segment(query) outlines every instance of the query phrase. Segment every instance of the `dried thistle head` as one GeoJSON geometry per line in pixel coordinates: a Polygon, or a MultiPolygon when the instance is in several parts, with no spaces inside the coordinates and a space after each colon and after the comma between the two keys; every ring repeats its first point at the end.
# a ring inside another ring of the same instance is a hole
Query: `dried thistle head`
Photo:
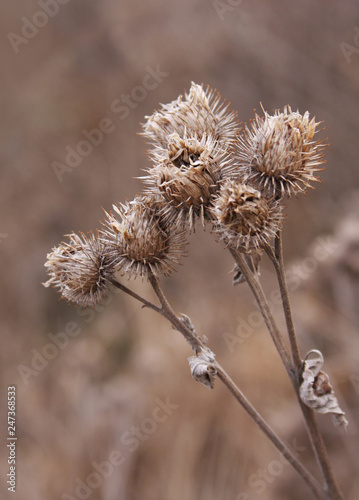
{"type": "Polygon", "coordinates": [[[175,132],[183,137],[185,134],[196,136],[200,139],[205,135],[210,135],[216,140],[222,144],[227,144],[234,141],[238,128],[237,114],[229,109],[229,105],[222,101],[220,94],[208,87],[205,91],[202,86],[192,82],[191,87],[189,92],[168,104],[163,105],[159,111],[155,111],[152,116],[147,116],[147,121],[143,126],[143,135],[151,142],[162,147],[166,148],[168,136],[175,132]]]}
{"type": "Polygon", "coordinates": [[[282,209],[278,201],[264,197],[262,193],[249,185],[241,183],[235,180],[226,180],[221,187],[219,194],[213,201],[212,213],[214,218],[216,231],[225,242],[230,246],[245,253],[257,252],[261,248],[267,245],[280,227],[283,218],[282,209]]]}
{"type": "Polygon", "coordinates": [[[197,137],[180,137],[176,132],[167,137],[167,147],[163,148],[159,145],[151,154],[155,166],[148,169],[148,175],[142,179],[149,186],[149,192],[159,196],[163,199],[165,217],[171,221],[176,221],[181,225],[187,221],[192,229],[196,216],[201,216],[203,221],[206,214],[206,209],[209,205],[210,199],[217,189],[221,178],[230,172],[230,163],[228,155],[211,136],[203,136],[200,141],[197,137]]]}
{"type": "Polygon", "coordinates": [[[99,303],[107,296],[110,284],[109,280],[113,273],[113,265],[107,253],[107,249],[98,237],[92,233],[86,235],[82,233],[78,234],[73,233],[69,235],[69,242],[63,242],[58,247],[54,247],[51,253],[47,254],[47,261],[45,265],[50,278],[44,285],[46,287],[52,286],[58,288],[63,298],[80,306],[87,307],[92,307],[99,303]]]}
{"type": "Polygon", "coordinates": [[[271,116],[265,112],[263,119],[257,115],[250,128],[246,127],[238,139],[238,157],[241,162],[240,172],[245,181],[256,186],[259,190],[263,190],[268,195],[276,197],[286,196],[290,197],[313,187],[310,183],[320,180],[314,175],[318,171],[324,170],[321,166],[324,162],[322,151],[324,147],[323,143],[314,139],[319,124],[314,118],[310,119],[308,111],[303,116],[298,112],[292,112],[290,107],[286,106],[283,112],[276,111],[275,115],[271,116]]]}
{"type": "Polygon", "coordinates": [[[186,244],[183,231],[165,221],[161,211],[161,204],[155,196],[138,196],[133,201],[118,205],[112,205],[115,213],[107,214],[104,224],[104,228],[101,232],[101,240],[106,246],[111,259],[114,263],[115,271],[119,271],[130,276],[146,276],[151,272],[157,275],[162,274],[169,276],[174,269],[174,265],[179,263],[181,257],[185,255],[184,248],[186,244]]]}

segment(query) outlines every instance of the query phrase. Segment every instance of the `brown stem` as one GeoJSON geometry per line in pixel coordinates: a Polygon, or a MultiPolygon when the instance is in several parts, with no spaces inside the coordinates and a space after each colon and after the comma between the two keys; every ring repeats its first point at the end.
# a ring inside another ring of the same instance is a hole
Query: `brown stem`
{"type": "Polygon", "coordinates": [[[160,302],[161,307],[159,307],[147,300],[116,280],[115,278],[111,278],[110,280],[113,285],[129,295],[139,301],[145,306],[155,311],[165,317],[178,331],[179,328],[196,353],[205,347],[198,337],[187,327],[175,313],[163,293],[159,285],[158,281],[153,274],[150,274],[149,280],[160,302]]]}
{"type": "MultiPolygon", "coordinates": [[[[219,364],[215,362],[214,366],[220,379],[234,396],[244,409],[277,448],[305,481],[318,499],[324,499],[323,493],[319,484],[316,480],[297,459],[285,444],[275,433],[245,397],[238,387],[219,364]]],[[[185,337],[197,354],[206,347],[197,336],[176,314],[173,310],[163,292],[155,275],[150,274],[149,280],[161,304],[162,308],[158,312],[169,320],[172,325],[185,337]]]]}
{"type": "Polygon", "coordinates": [[[296,458],[282,440],[276,435],[265,421],[245,397],[238,387],[218,363],[216,363],[217,374],[220,379],[229,390],[244,409],[264,433],[299,474],[307,483],[316,497],[319,499],[324,499],[325,497],[321,488],[318,482],[296,458]]]}
{"type": "Polygon", "coordinates": [[[111,284],[132,297],[141,302],[144,306],[149,308],[159,313],[161,313],[161,308],[157,306],[131,290],[124,285],[113,278],[110,279],[111,284]]]}
{"type": "Polygon", "coordinates": [[[288,350],[281,335],[278,330],[262,288],[259,281],[249,267],[242,253],[238,252],[234,249],[230,249],[231,253],[246,279],[247,282],[256,300],[261,313],[277,350],[290,378],[293,379],[293,369],[288,350]]]}
{"type": "Polygon", "coordinates": [[[273,264],[276,271],[282,299],[283,307],[290,343],[293,361],[295,367],[298,373],[301,367],[302,361],[297,342],[294,324],[292,316],[290,303],[286,281],[284,270],[284,264],[282,246],[282,239],[281,235],[282,233],[280,230],[275,239],[275,251],[269,246],[266,247],[266,252],[273,264]]]}
{"type": "Polygon", "coordinates": [[[325,482],[325,488],[328,500],[343,500],[343,496],[340,490],[333,472],[326,447],[322,436],[319,429],[314,411],[303,403],[298,394],[298,398],[305,420],[311,443],[318,463],[319,463],[325,482]]]}
{"type": "Polygon", "coordinates": [[[324,441],[319,430],[314,411],[305,405],[302,401],[299,394],[299,379],[302,362],[298,346],[289,297],[284,268],[284,264],[282,244],[282,232],[280,231],[276,234],[274,253],[272,248],[267,245],[266,252],[275,268],[279,285],[283,307],[290,343],[293,361],[296,371],[296,375],[293,381],[296,393],[306,424],[312,447],[322,472],[324,479],[328,499],[333,500],[342,500],[343,498],[338,486],[332,469],[330,463],[329,458],[324,441]]]}
{"type": "Polygon", "coordinates": [[[155,275],[151,273],[149,276],[149,280],[160,302],[162,307],[159,311],[161,315],[165,317],[175,328],[177,330],[181,332],[197,355],[205,346],[197,336],[176,314],[173,310],[163,292],[155,275]]]}

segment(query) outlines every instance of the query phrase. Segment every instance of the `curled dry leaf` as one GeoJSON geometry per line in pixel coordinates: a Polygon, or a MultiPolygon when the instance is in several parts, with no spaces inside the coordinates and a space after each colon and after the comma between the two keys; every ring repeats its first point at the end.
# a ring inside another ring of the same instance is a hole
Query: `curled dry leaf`
{"type": "Polygon", "coordinates": [[[203,335],[200,337],[196,332],[193,324],[191,320],[186,314],[182,313],[180,313],[179,319],[188,329],[192,331],[192,332],[195,337],[196,338],[201,340],[203,344],[207,344],[208,340],[208,338],[204,335],[203,335]]]}
{"type": "Polygon", "coordinates": [[[215,360],[215,356],[213,352],[209,349],[205,347],[197,356],[193,356],[188,359],[191,371],[192,377],[196,380],[202,383],[211,389],[213,388],[216,374],[216,369],[214,365],[215,360]]]}
{"type": "Polygon", "coordinates": [[[179,318],[181,322],[197,336],[194,326],[190,318],[186,314],[182,313],[181,312],[179,318]]]}
{"type": "Polygon", "coordinates": [[[303,363],[302,374],[302,381],[300,387],[300,396],[302,401],[309,407],[322,414],[331,413],[335,425],[347,427],[348,422],[342,409],[340,408],[332,386],[330,384],[329,377],[325,372],[321,371],[324,361],[322,353],[318,350],[312,350],[307,353],[303,363]]]}

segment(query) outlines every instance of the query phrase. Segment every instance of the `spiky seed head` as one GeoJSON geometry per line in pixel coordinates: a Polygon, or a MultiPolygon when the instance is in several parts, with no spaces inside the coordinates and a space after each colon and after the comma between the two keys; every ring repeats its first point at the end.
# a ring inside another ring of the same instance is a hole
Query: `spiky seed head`
{"type": "Polygon", "coordinates": [[[201,216],[204,221],[211,196],[216,192],[220,180],[230,169],[228,155],[211,136],[203,136],[201,141],[194,137],[180,137],[176,132],[167,138],[168,142],[166,149],[159,146],[154,150],[152,155],[155,166],[148,169],[148,175],[142,178],[149,188],[149,192],[162,197],[165,209],[165,216],[170,220],[182,224],[189,223],[190,228],[194,226],[195,216],[201,216]]]}
{"type": "Polygon", "coordinates": [[[312,182],[320,180],[315,176],[316,172],[323,170],[322,166],[324,162],[322,150],[326,146],[321,142],[314,139],[319,124],[314,118],[310,119],[308,111],[303,116],[298,112],[292,112],[290,107],[286,106],[283,112],[276,111],[272,117],[264,111],[264,119],[257,115],[250,128],[246,126],[243,133],[238,137],[238,157],[241,163],[240,173],[245,182],[252,184],[260,190],[264,191],[267,195],[278,197],[285,196],[289,197],[304,191],[308,188],[313,188],[312,182]]]}
{"type": "Polygon", "coordinates": [[[157,197],[149,195],[137,196],[133,201],[118,205],[113,205],[114,213],[106,214],[106,219],[104,223],[104,228],[101,232],[101,239],[108,249],[111,258],[115,265],[115,270],[134,277],[139,276],[146,277],[151,272],[157,275],[162,274],[169,276],[174,269],[174,265],[179,263],[181,257],[185,255],[185,247],[186,243],[183,230],[165,221],[161,211],[162,206],[157,197]]]}
{"type": "Polygon", "coordinates": [[[221,187],[219,194],[214,200],[212,212],[215,222],[215,228],[221,239],[225,241],[231,247],[246,253],[256,252],[261,248],[268,244],[279,228],[282,220],[282,210],[278,201],[264,197],[261,192],[250,186],[234,180],[226,180],[221,187]]]}
{"type": "Polygon", "coordinates": [[[47,254],[47,261],[45,265],[50,278],[44,285],[46,287],[52,286],[58,288],[63,298],[80,306],[87,307],[93,307],[101,302],[108,294],[110,284],[109,279],[113,273],[113,265],[107,253],[107,249],[98,237],[92,233],[86,235],[82,233],[78,234],[73,233],[68,235],[69,241],[61,243],[58,247],[54,247],[51,253],[47,254]]]}
{"type": "Polygon", "coordinates": [[[184,171],[176,167],[170,166],[162,166],[157,169],[156,175],[158,175],[158,189],[163,195],[166,200],[177,210],[189,211],[192,209],[194,213],[198,214],[202,206],[209,203],[214,184],[212,176],[204,168],[203,170],[191,166],[184,171]]]}
{"type": "Polygon", "coordinates": [[[229,105],[224,101],[222,101],[220,94],[209,87],[205,90],[199,85],[192,82],[191,87],[189,92],[168,104],[163,105],[159,111],[155,111],[152,116],[146,116],[147,120],[143,127],[143,135],[151,142],[162,147],[166,148],[167,144],[167,137],[173,133],[176,133],[183,137],[186,134],[198,137],[200,139],[205,135],[210,135],[222,145],[232,143],[235,139],[238,128],[237,114],[229,109],[229,105]]]}

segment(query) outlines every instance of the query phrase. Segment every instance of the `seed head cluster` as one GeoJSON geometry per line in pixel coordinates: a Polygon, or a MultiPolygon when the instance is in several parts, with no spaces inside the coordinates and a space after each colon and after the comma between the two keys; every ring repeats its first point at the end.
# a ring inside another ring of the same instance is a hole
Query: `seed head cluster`
{"type": "MultiPolygon", "coordinates": [[[[151,165],[143,179],[145,190],[132,201],[113,205],[113,213],[107,213],[101,230],[94,234],[70,234],[68,242],[62,243],[48,254],[45,266],[50,278],[44,285],[57,287],[64,298],[83,307],[93,307],[106,297],[116,273],[130,277],[148,277],[152,274],[169,276],[185,254],[186,230],[193,230],[196,219],[210,222],[220,240],[233,249],[244,253],[257,273],[262,249],[271,244],[273,237],[281,228],[283,221],[283,207],[285,200],[311,187],[324,161],[322,151],[325,145],[315,139],[319,124],[306,113],[293,112],[289,106],[271,116],[265,112],[263,118],[256,115],[253,123],[240,133],[236,114],[215,90],[192,83],[189,92],[154,112],[143,125],[143,135],[151,145],[148,154],[151,165]]],[[[242,281],[239,269],[234,282],[242,281]]]]}
{"type": "Polygon", "coordinates": [[[233,156],[231,152],[238,130],[236,113],[230,111],[228,106],[215,91],[209,89],[205,90],[199,85],[192,83],[189,93],[166,105],[149,117],[143,127],[143,134],[152,145],[148,153],[152,165],[147,171],[148,175],[143,178],[151,192],[161,195],[166,203],[166,213],[170,219],[193,228],[196,217],[201,217],[203,223],[207,217],[210,198],[217,192],[220,180],[230,176],[233,171],[233,156]]]}

